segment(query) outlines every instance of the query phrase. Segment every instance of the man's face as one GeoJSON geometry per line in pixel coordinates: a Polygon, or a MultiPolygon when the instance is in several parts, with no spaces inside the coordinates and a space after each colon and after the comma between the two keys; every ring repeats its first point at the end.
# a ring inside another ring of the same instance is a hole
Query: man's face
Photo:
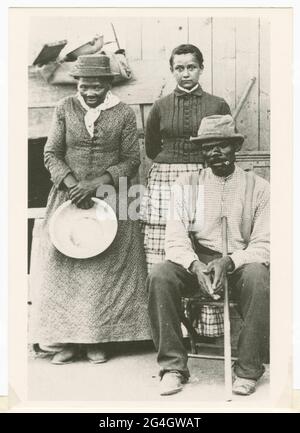
{"type": "Polygon", "coordinates": [[[80,77],[78,84],[78,90],[80,94],[83,98],[85,102],[89,107],[94,108],[103,102],[107,93],[110,88],[110,80],[105,78],[95,77],[80,77]]]}
{"type": "Polygon", "coordinates": [[[203,68],[201,68],[195,56],[191,53],[184,54],[174,55],[173,63],[173,67],[171,70],[176,81],[180,86],[188,90],[194,87],[198,83],[200,75],[202,74],[203,68]]]}
{"type": "Polygon", "coordinates": [[[220,141],[211,143],[207,142],[202,144],[202,152],[205,159],[208,165],[216,175],[221,176],[225,176],[229,174],[232,170],[234,165],[236,148],[235,144],[230,141],[222,140],[224,141],[220,141]]]}

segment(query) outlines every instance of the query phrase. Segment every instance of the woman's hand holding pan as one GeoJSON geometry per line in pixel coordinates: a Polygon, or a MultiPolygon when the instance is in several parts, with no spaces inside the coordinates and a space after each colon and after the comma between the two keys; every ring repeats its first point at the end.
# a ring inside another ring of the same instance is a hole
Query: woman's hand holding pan
{"type": "Polygon", "coordinates": [[[81,202],[86,201],[87,198],[89,198],[95,193],[96,189],[95,182],[93,181],[87,180],[83,180],[74,185],[69,188],[69,194],[71,201],[79,207],[80,207],[81,202]]]}
{"type": "Polygon", "coordinates": [[[77,203],[76,206],[81,209],[89,209],[93,207],[94,206],[94,202],[92,201],[91,197],[86,197],[86,198],[77,203]]]}
{"type": "Polygon", "coordinates": [[[77,206],[81,208],[87,209],[93,206],[93,202],[91,201],[91,197],[95,194],[98,187],[104,184],[109,184],[113,183],[111,176],[107,171],[101,176],[92,180],[82,180],[75,184],[69,187],[69,195],[72,202],[77,206]]]}
{"type": "Polygon", "coordinates": [[[78,187],[78,182],[76,178],[70,173],[64,178],[63,182],[68,191],[69,197],[72,201],[74,203],[80,208],[84,209],[88,209],[92,207],[93,203],[90,197],[82,198],[82,199],[75,202],[74,199],[74,190],[77,185],[78,187]],[[73,196],[73,201],[72,199],[73,196]]]}

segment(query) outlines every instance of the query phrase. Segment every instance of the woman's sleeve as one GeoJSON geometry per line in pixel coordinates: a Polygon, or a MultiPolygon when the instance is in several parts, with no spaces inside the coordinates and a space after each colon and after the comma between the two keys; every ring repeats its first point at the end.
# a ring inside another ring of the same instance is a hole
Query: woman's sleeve
{"type": "Polygon", "coordinates": [[[230,114],[231,116],[231,111],[229,106],[225,100],[223,99],[221,103],[220,113],[221,115],[225,115],[230,114]]]}
{"type": "Polygon", "coordinates": [[[155,102],[148,116],[146,125],[145,136],[145,146],[146,154],[150,159],[154,159],[162,149],[162,141],[160,131],[160,115],[158,106],[155,102]]]}
{"type": "Polygon", "coordinates": [[[121,177],[127,177],[132,178],[137,172],[138,168],[140,164],[140,156],[137,127],[135,115],[133,110],[129,108],[124,120],[124,124],[123,129],[121,134],[121,138],[119,159],[119,163],[110,167],[105,171],[109,172],[113,179],[114,185],[118,187],[118,179],[121,177]]]}
{"type": "Polygon", "coordinates": [[[65,138],[65,115],[63,107],[59,104],[55,109],[51,127],[46,144],[44,150],[44,162],[45,166],[50,173],[52,182],[56,187],[58,189],[62,189],[63,186],[62,181],[71,171],[67,165],[64,160],[65,154],[65,145],[66,147],[65,138]]]}

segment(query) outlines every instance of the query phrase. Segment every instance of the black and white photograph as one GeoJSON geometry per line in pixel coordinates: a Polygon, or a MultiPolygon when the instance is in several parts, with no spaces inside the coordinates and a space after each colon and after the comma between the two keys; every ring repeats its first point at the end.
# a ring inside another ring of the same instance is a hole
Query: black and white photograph
{"type": "MultiPolygon", "coordinates": [[[[26,59],[27,79],[27,159],[18,163],[27,174],[23,181],[27,211],[23,216],[27,242],[26,261],[26,287],[22,287],[26,325],[26,402],[60,402],[116,405],[121,402],[141,408],[154,402],[162,407],[221,407],[272,406],[272,381],[278,379],[272,372],[278,363],[272,349],[274,334],[271,329],[281,308],[271,295],[274,290],[271,197],[280,178],[273,172],[272,115],[272,16],[266,10],[228,9],[225,14],[213,9],[100,9],[36,9],[26,14],[28,26],[26,59]]],[[[289,398],[290,374],[287,370],[280,398],[284,405],[289,398]]],[[[286,303],[291,298],[291,288],[287,285],[286,303]]],[[[292,17],[286,11],[286,23],[292,17]]]]}

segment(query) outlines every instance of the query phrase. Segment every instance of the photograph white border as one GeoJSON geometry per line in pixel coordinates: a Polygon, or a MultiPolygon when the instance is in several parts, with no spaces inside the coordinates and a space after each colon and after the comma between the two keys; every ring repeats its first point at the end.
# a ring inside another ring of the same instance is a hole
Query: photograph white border
{"type": "MultiPolygon", "coordinates": [[[[271,127],[272,158],[271,179],[275,177],[277,179],[277,174],[281,173],[281,177],[278,177],[279,182],[275,182],[276,188],[276,196],[280,197],[280,201],[276,205],[272,197],[272,215],[284,216],[287,222],[291,220],[291,215],[292,211],[291,204],[291,194],[287,194],[286,189],[288,186],[288,191],[292,192],[292,175],[291,171],[292,165],[292,149],[286,147],[288,142],[292,143],[292,114],[290,108],[291,108],[292,92],[292,71],[286,68],[286,64],[292,64],[292,39],[286,40],[287,35],[282,32],[277,32],[277,35],[272,34],[272,63],[271,70],[273,71],[277,70],[276,74],[272,72],[272,83],[271,100],[281,101],[278,106],[284,106],[286,110],[276,110],[276,106],[272,103],[271,116],[271,127]],[[286,131],[282,126],[281,130],[277,130],[276,124],[287,125],[286,131]],[[275,48],[274,36],[280,36],[280,40],[276,41],[276,46],[275,48]],[[283,156],[282,151],[288,152],[284,161],[282,157],[283,156]],[[286,83],[284,87],[285,92],[282,92],[283,88],[282,83],[286,83]],[[280,143],[284,142],[284,148],[280,147],[280,143]],[[284,207],[284,215],[282,212],[282,207],[284,207]],[[287,82],[291,86],[286,86],[287,82]],[[283,172],[285,176],[283,179],[283,172]],[[274,132],[276,128],[276,133],[274,132]]],[[[276,233],[276,238],[272,237],[272,269],[275,268],[275,273],[277,266],[273,264],[278,260],[278,266],[283,271],[281,275],[276,276],[276,292],[282,293],[283,288],[288,287],[292,287],[292,283],[291,278],[292,274],[291,269],[292,262],[291,258],[292,234],[291,226],[283,227],[282,220],[280,225],[275,223],[273,218],[272,225],[272,233],[276,233]],[[280,255],[280,250],[284,250],[286,256],[279,261],[277,256],[280,255]],[[282,235],[284,238],[284,242],[282,242],[282,235]],[[276,245],[278,245],[278,251],[276,245]]],[[[291,341],[292,335],[291,328],[291,324],[289,320],[285,322],[280,311],[282,307],[282,303],[278,304],[279,296],[272,308],[275,317],[283,319],[280,321],[281,329],[276,330],[276,339],[279,340],[281,336],[286,343],[291,342],[287,352],[281,349],[280,358],[274,364],[278,364],[276,368],[283,365],[285,366],[285,372],[289,371],[288,375],[289,377],[288,381],[291,380],[291,365],[289,365],[291,360],[291,350],[292,346],[291,341]],[[286,334],[291,337],[286,338],[286,334]]],[[[15,392],[17,399],[20,399],[24,408],[26,407],[26,392],[24,392],[24,387],[19,387],[20,384],[24,384],[23,376],[24,370],[20,364],[13,356],[14,350],[17,350],[13,343],[12,344],[12,351],[9,364],[12,375],[10,378],[10,384],[15,392]]],[[[17,185],[13,176],[18,167],[14,166],[13,173],[9,172],[9,181],[10,191],[14,192],[18,191],[18,200],[11,203],[9,220],[10,224],[10,228],[15,226],[15,213],[19,211],[24,214],[24,209],[28,210],[26,201],[27,195],[28,194],[22,195],[22,188],[17,185]]],[[[14,284],[13,282],[10,303],[10,333],[14,332],[11,330],[17,326],[12,319],[12,312],[15,317],[16,307],[26,300],[27,293],[17,293],[13,290],[14,284]]],[[[10,245],[14,245],[14,239],[19,243],[23,243],[26,232],[22,232],[23,227],[21,223],[19,233],[10,233],[10,245]]],[[[15,100],[14,96],[20,95],[20,89],[24,88],[24,81],[16,82],[14,79],[15,88],[10,91],[9,101],[15,100]]],[[[27,64],[26,51],[23,43],[22,47],[18,46],[15,47],[18,54],[18,65],[23,64],[23,54],[25,54],[25,60],[24,65],[27,64]],[[23,47],[23,52],[18,50],[23,47]]],[[[19,116],[20,114],[25,121],[25,131],[27,127],[27,106],[24,111],[23,104],[14,111],[14,116],[19,116]]],[[[24,142],[24,130],[20,127],[18,134],[14,139],[17,138],[16,142],[20,147],[20,143],[24,142]]],[[[21,165],[25,162],[21,160],[26,156],[27,149],[25,145],[19,155],[20,169],[22,169],[21,165]],[[25,150],[25,154],[21,153],[25,150]]],[[[26,312],[23,307],[19,312],[21,315],[21,323],[26,323],[26,312]]],[[[16,144],[11,146],[12,139],[10,136],[9,146],[10,152],[14,152],[16,149],[16,144]]],[[[297,336],[298,325],[294,326],[296,331],[294,334],[294,348],[298,346],[298,340],[295,341],[295,334],[297,336]]],[[[24,337],[24,330],[18,329],[17,331],[18,337],[24,337]]],[[[282,24],[282,10],[279,18],[277,16],[279,29],[282,24]]],[[[282,389],[283,389],[285,380],[275,385],[282,389]]],[[[280,399],[277,394],[275,405],[279,404],[278,409],[280,406],[280,399]]],[[[13,272],[11,260],[12,259],[14,265],[16,258],[15,258],[10,258],[10,268],[13,272]]],[[[20,353],[20,340],[18,340],[18,353],[20,353]]],[[[73,1],[71,5],[76,6],[79,2],[73,1]]],[[[10,344],[13,342],[12,336],[10,335],[9,340],[10,344]]],[[[23,263],[20,269],[25,269],[25,276],[26,274],[26,270],[23,263]]],[[[12,55],[12,63],[14,60],[14,52],[9,54],[12,55]]],[[[281,399],[285,400],[285,398],[282,393],[281,399]]],[[[239,2],[230,2],[230,4],[235,4],[239,2]]],[[[273,294],[273,296],[277,297],[278,293],[273,294]]],[[[10,2],[13,3],[25,3],[23,2],[10,2]]],[[[272,6],[276,6],[273,4],[278,2],[272,2],[272,6]]],[[[288,297],[287,302],[292,300],[288,297]]],[[[201,402],[201,408],[205,408],[204,407],[201,402]]],[[[272,12],[276,14],[276,9],[272,12]]],[[[19,27],[17,31],[22,31],[19,27]]],[[[10,193],[10,197],[15,196],[10,193]]],[[[294,299],[298,299],[294,294],[294,299]]],[[[272,181],[272,190],[273,188],[273,179],[272,181]]],[[[116,410],[115,405],[114,403],[114,410],[116,410]]],[[[70,3],[71,2],[66,2],[63,4],[70,3]]],[[[152,5],[156,4],[152,1],[152,5]]],[[[10,84],[12,80],[10,76],[10,84]]],[[[27,91],[27,83],[25,88],[27,91]]],[[[271,377],[272,375],[272,367],[271,369],[271,377]]],[[[44,401],[42,405],[46,405],[44,401]]],[[[71,405],[75,405],[73,401],[71,405]]],[[[252,1],[252,5],[255,6],[255,5],[252,1]]],[[[231,9],[231,14],[234,12],[231,9]]],[[[274,287],[273,282],[271,287],[274,287]]],[[[31,4],[37,2],[31,2],[31,4]]],[[[274,192],[272,194],[274,198],[274,192]]],[[[27,137],[25,133],[25,138],[27,137]]],[[[22,347],[24,348],[21,342],[22,347]]]]}

